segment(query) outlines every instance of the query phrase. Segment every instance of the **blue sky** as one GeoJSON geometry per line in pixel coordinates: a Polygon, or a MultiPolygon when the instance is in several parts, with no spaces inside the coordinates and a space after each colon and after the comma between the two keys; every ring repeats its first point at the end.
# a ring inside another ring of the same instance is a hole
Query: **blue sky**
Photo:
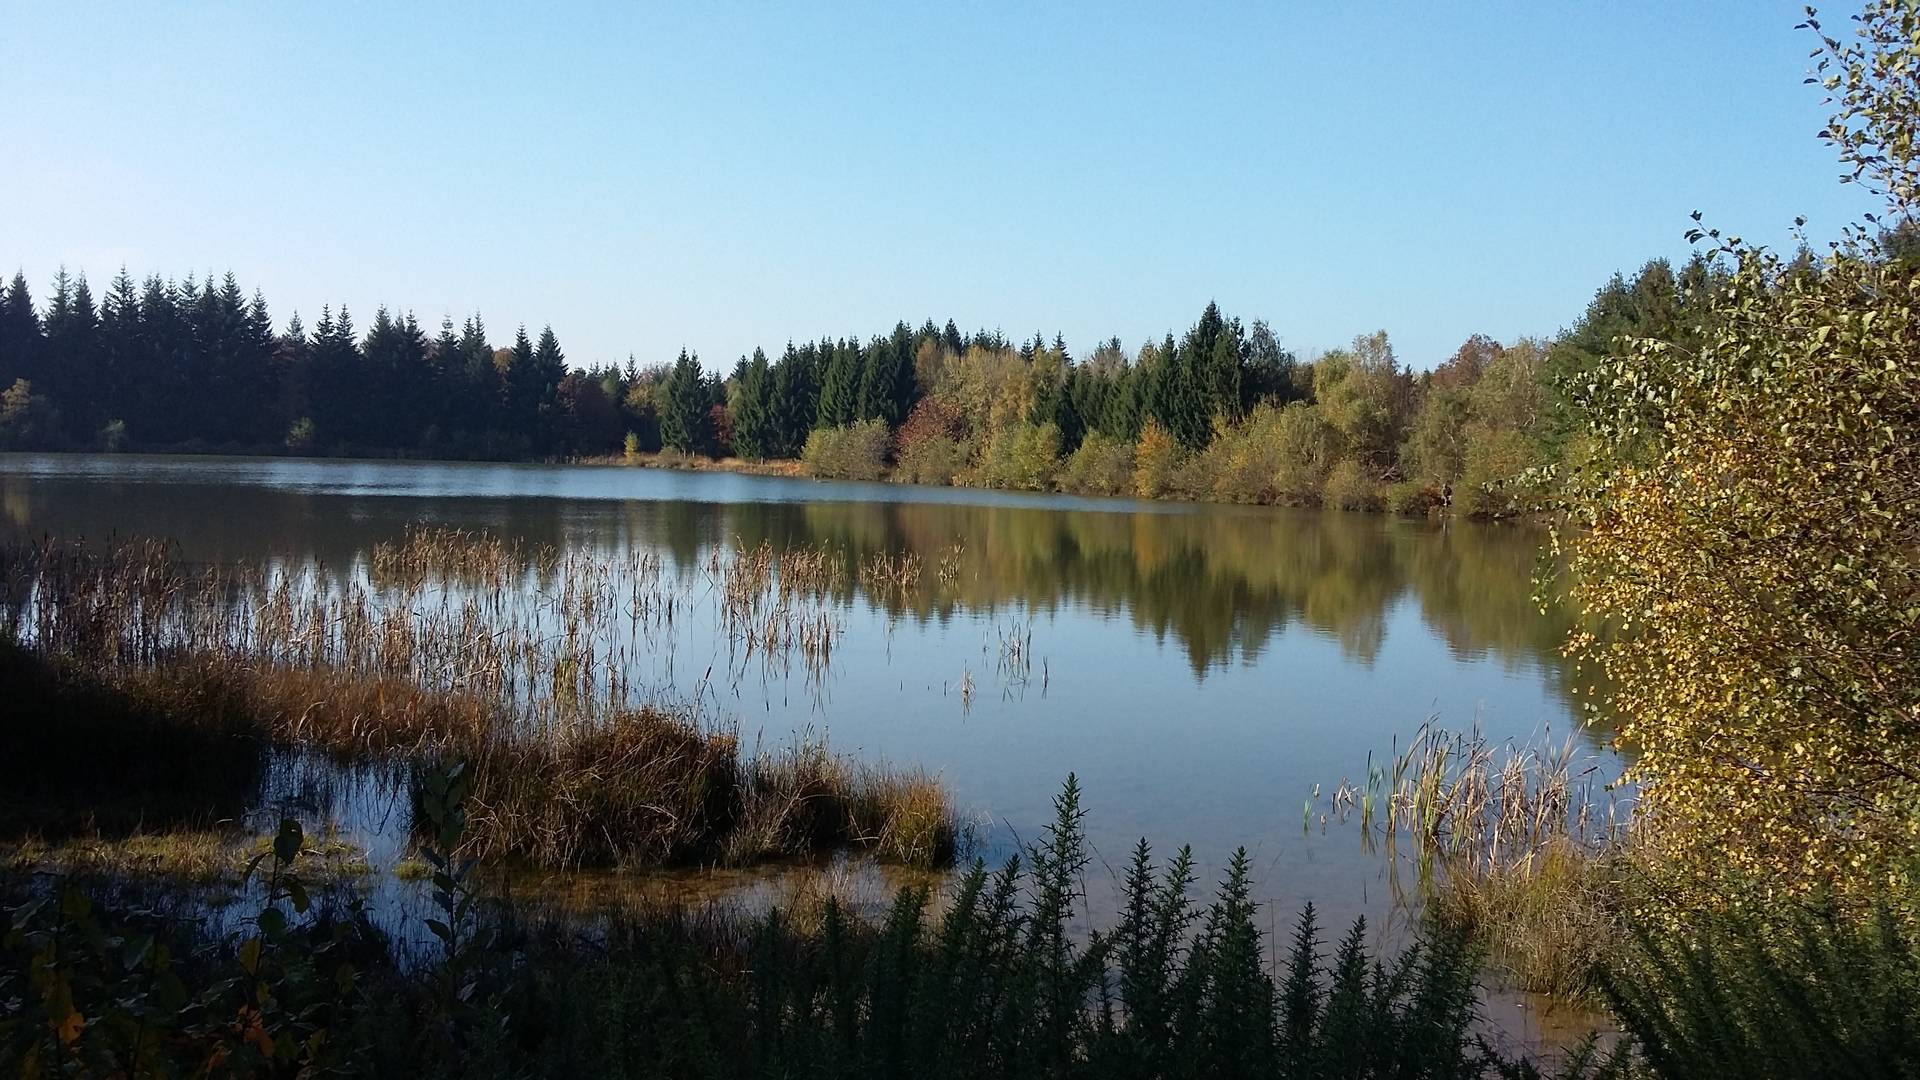
{"type": "Polygon", "coordinates": [[[1191,323],[1210,297],[1246,319],[1261,317],[1303,354],[1385,327],[1405,362],[1431,367],[1469,334],[1550,334],[1575,318],[1605,276],[1656,255],[1684,256],[1689,210],[1751,238],[1783,243],[1796,213],[1823,240],[1866,206],[1814,135],[1826,112],[1804,78],[1810,45],[1796,3],[1454,5],[487,5],[219,4],[126,6],[0,1],[0,268],[23,267],[40,293],[62,263],[102,285],[124,262],[135,274],[231,271],[268,295],[277,320],[345,301],[364,328],[377,304],[412,310],[428,325],[478,309],[502,343],[516,323],[553,324],[572,361],[669,359],[684,343],[717,367],[759,344],[881,330],[900,317],[1064,335],[1076,353],[1115,333],[1129,346],[1191,323]]]}

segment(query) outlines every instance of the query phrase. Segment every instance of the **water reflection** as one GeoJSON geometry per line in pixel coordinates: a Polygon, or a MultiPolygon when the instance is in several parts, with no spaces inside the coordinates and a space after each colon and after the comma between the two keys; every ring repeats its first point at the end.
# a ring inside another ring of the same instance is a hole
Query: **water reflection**
{"type": "Polygon", "coordinates": [[[846,565],[829,600],[847,628],[820,683],[713,678],[735,661],[724,635],[690,627],[673,656],[644,658],[640,680],[737,719],[747,739],[778,745],[824,728],[837,751],[921,765],[945,779],[959,804],[987,827],[990,857],[1039,831],[1064,775],[1077,772],[1086,793],[1097,878],[1144,835],[1162,852],[1191,842],[1204,882],[1242,844],[1254,853],[1261,897],[1282,921],[1307,898],[1334,919],[1381,915],[1387,896],[1380,865],[1349,835],[1303,835],[1302,804],[1313,787],[1353,775],[1432,715],[1453,726],[1481,725],[1495,739],[1568,731],[1576,711],[1559,653],[1567,617],[1535,607],[1531,582],[1542,538],[1528,529],[1273,509],[1150,504],[623,469],[231,459],[0,455],[0,511],[14,528],[68,536],[168,535],[188,558],[267,559],[355,574],[376,542],[399,540],[416,523],[493,533],[529,543],[656,555],[666,575],[697,590],[715,550],[825,548],[846,565]],[[859,571],[876,556],[916,555],[921,588],[873,587],[859,571]],[[1027,642],[1025,674],[1002,664],[1009,634],[1027,642]]]}
{"type": "Polygon", "coordinates": [[[340,469],[339,482],[272,485],[246,474],[183,470],[175,459],[60,458],[0,457],[0,506],[16,528],[71,536],[137,533],[172,537],[189,557],[304,560],[344,569],[415,522],[484,530],[538,544],[651,549],[665,554],[683,571],[701,565],[716,545],[832,548],[848,565],[842,601],[868,600],[890,616],[923,622],[1012,607],[1043,614],[1067,608],[1118,620],[1179,647],[1196,679],[1217,667],[1258,662],[1276,637],[1295,624],[1337,640],[1344,658],[1368,667],[1380,656],[1388,612],[1404,595],[1415,599],[1423,621],[1460,659],[1555,667],[1565,618],[1538,613],[1530,584],[1542,538],[1534,529],[1263,508],[1164,506],[1082,501],[1070,512],[981,492],[973,503],[925,500],[920,489],[888,488],[900,501],[842,500],[843,488],[753,477],[700,477],[717,482],[705,501],[659,498],[658,473],[627,471],[633,497],[615,501],[584,485],[575,502],[541,484],[545,497],[496,493],[498,471],[552,472],[497,466],[474,471],[471,491],[450,492],[444,479],[419,496],[394,483],[350,482],[358,470],[419,474],[469,467],[298,463],[317,471],[340,469]],[[916,553],[929,573],[944,555],[959,558],[958,574],[941,588],[865,594],[856,569],[876,553],[916,553]],[[738,497],[764,484],[794,501],[751,501],[738,497]]]}

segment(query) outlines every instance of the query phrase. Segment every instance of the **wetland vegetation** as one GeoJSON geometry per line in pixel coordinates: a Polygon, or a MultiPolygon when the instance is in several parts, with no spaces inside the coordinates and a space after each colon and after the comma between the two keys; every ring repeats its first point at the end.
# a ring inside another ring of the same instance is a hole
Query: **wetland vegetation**
{"type": "MultiPolygon", "coordinates": [[[[1872,0],[1844,40],[1808,16],[1834,117],[1822,135],[1889,214],[1789,259],[1700,224],[1701,256],[1670,295],[1652,268],[1615,292],[1666,314],[1582,345],[1601,317],[1548,348],[1489,350],[1473,378],[1406,377],[1381,336],[1301,370],[1211,307],[1186,340],[1082,369],[1039,338],[1024,352],[935,330],[817,348],[819,401],[797,410],[798,360],[744,362],[728,398],[689,356],[660,378],[660,440],[685,453],[720,437],[759,455],[804,444],[819,470],[1038,490],[1061,485],[1165,494],[1511,513],[1550,500],[1546,557],[1502,560],[1487,589],[1455,557],[1488,538],[1474,524],[1128,505],[1059,509],[988,496],[794,500],[778,478],[649,479],[679,504],[692,489],[784,509],[659,511],[566,471],[348,465],[12,459],[3,501],[17,536],[0,549],[0,825],[0,1066],[27,1075],[420,1075],[1380,1077],[1910,1077],[1920,1073],[1920,443],[1920,283],[1912,240],[1920,199],[1920,6],[1872,0]],[[866,909],[833,889],[761,906],[626,905],[567,911],[512,889],[508,872],[708,867],[849,853],[921,872],[866,909]],[[1493,733],[1369,724],[1361,695],[1385,670],[1487,688],[1581,726],[1552,741],[1492,709],[1493,733]],[[1210,821],[1224,861],[1098,830],[1080,767],[1056,770],[1044,813],[1025,802],[1066,754],[1097,771],[1129,836],[1210,821]],[[1504,983],[1581,1009],[1591,1038],[1513,1047],[1493,1015],[1504,983]],[[1316,752],[1369,763],[1362,781],[1312,787],[1287,849],[1258,831],[1316,752]],[[275,771],[310,761],[398,806],[396,835],[355,802],[277,788],[275,771]],[[231,506],[297,507],[298,544],[278,543],[271,513],[224,531],[195,512],[196,484],[231,506]],[[1313,897],[1357,879],[1390,893],[1391,932],[1313,897]],[[831,709],[864,736],[859,758],[832,754],[805,723],[831,709]],[[937,772],[876,764],[887,734],[913,736],[937,772]],[[748,749],[744,716],[759,711],[793,741],[748,749]],[[1287,726],[1246,706],[1271,697],[1320,722],[1287,726]],[[154,529],[102,540],[101,504],[154,529]],[[999,821],[969,821],[956,786],[992,799],[999,821]],[[527,541],[514,516],[532,514],[564,542],[527,541]],[[348,538],[342,559],[320,550],[323,519],[348,538]],[[409,881],[415,906],[380,907],[409,881]],[[181,887],[225,881],[217,900],[181,887]]],[[[377,320],[378,349],[328,316],[309,357],[314,409],[340,408],[359,364],[404,390],[383,357],[412,356],[541,439],[478,422],[446,444],[539,454],[562,432],[563,359],[550,332],[491,363],[477,321],[430,352],[408,321],[377,320]]],[[[308,347],[228,289],[150,287],[153,318],[124,275],[108,305],[148,348],[170,309],[210,313],[179,356],[226,364],[225,333],[282,357],[308,347]]],[[[17,278],[0,318],[12,356],[83,358],[95,316],[83,285],[62,284],[44,328],[17,278]]],[[[65,420],[23,379],[4,402],[7,437],[56,441],[120,422],[109,394],[65,420]]],[[[292,421],[299,450],[333,435],[340,413],[292,421]]],[[[268,381],[221,385],[281,401],[268,381]]],[[[287,416],[248,413],[260,438],[287,416]]]]}

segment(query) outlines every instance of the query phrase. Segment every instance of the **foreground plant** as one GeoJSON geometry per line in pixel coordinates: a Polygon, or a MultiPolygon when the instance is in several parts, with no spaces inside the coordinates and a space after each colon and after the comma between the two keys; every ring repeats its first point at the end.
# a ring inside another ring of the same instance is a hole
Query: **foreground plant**
{"type": "MultiPolygon", "coordinates": [[[[1606,709],[1635,753],[1629,775],[1641,783],[1651,840],[1693,894],[1708,901],[1765,903],[1818,887],[1909,892],[1911,855],[1920,844],[1920,679],[1915,676],[1920,627],[1920,286],[1910,262],[1860,228],[1821,258],[1790,261],[1715,230],[1694,234],[1712,243],[1719,277],[1706,295],[1692,348],[1663,340],[1627,340],[1584,388],[1595,458],[1574,480],[1574,526],[1558,535],[1572,595],[1607,631],[1575,635],[1572,651],[1604,672],[1613,690],[1606,709]]],[[[1899,0],[1875,0],[1860,17],[1857,41],[1822,37],[1818,75],[1840,105],[1826,134],[1856,178],[1880,194],[1903,229],[1920,208],[1920,10],[1899,0]]]]}
{"type": "Polygon", "coordinates": [[[230,939],[182,938],[164,918],[141,911],[104,911],[75,882],[55,878],[43,892],[6,912],[0,931],[0,1068],[24,1076],[292,1075],[337,1064],[339,1051],[329,1042],[335,1024],[356,1005],[358,971],[347,955],[366,928],[354,903],[345,918],[316,919],[302,868],[312,854],[297,820],[283,821],[270,847],[252,860],[246,872],[261,906],[230,939]]]}
{"type": "Polygon", "coordinates": [[[1432,1076],[1528,1075],[1475,1040],[1475,955],[1457,938],[1438,938],[1395,956],[1370,955],[1362,922],[1329,955],[1311,910],[1298,923],[1278,981],[1270,971],[1246,853],[1238,853],[1210,906],[1193,901],[1191,859],[1184,850],[1161,870],[1143,842],[1129,872],[1127,913],[1111,935],[1074,931],[1087,855],[1077,783],[1069,778],[1044,839],[996,871],[977,862],[959,877],[938,913],[926,888],[906,887],[873,925],[829,899],[816,927],[805,928],[779,909],[750,922],[678,911],[629,912],[586,934],[570,924],[528,925],[475,893],[468,864],[458,859],[470,793],[463,765],[435,767],[424,784],[432,870],[431,953],[348,966],[294,873],[305,845],[296,825],[286,825],[266,862],[262,912],[238,933],[157,925],[140,938],[138,912],[103,912],[70,888],[56,906],[34,900],[11,911],[0,960],[0,1001],[26,990],[27,1006],[0,1019],[0,1068],[130,1075],[351,1075],[996,1077],[1432,1076]],[[174,946],[195,959],[174,963],[174,946]]]}

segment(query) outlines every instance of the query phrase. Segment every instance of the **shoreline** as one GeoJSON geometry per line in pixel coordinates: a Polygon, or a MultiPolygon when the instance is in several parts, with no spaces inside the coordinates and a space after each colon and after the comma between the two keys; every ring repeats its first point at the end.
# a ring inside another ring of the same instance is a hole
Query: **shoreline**
{"type": "MultiPolygon", "coordinates": [[[[176,458],[264,458],[319,462],[377,462],[403,464],[568,466],[601,469],[630,469],[696,473],[721,473],[812,481],[823,484],[847,482],[846,478],[815,476],[801,459],[771,459],[755,461],[732,456],[717,458],[663,451],[633,455],[613,454],[571,458],[515,459],[430,457],[399,454],[294,454],[267,448],[139,448],[116,451],[72,450],[7,450],[6,455],[70,457],[134,456],[176,458]]],[[[1386,506],[1348,507],[1301,501],[1233,501],[1172,494],[1153,496],[1076,492],[1053,488],[1039,489],[1007,488],[968,484],[933,484],[901,478],[897,470],[890,470],[874,481],[853,481],[914,488],[984,491],[1028,496],[1192,506],[1253,507],[1333,511],[1418,521],[1444,522],[1456,519],[1488,524],[1538,524],[1552,520],[1553,514],[1541,512],[1500,515],[1456,514],[1437,506],[1423,513],[1400,512],[1386,506]]]]}

